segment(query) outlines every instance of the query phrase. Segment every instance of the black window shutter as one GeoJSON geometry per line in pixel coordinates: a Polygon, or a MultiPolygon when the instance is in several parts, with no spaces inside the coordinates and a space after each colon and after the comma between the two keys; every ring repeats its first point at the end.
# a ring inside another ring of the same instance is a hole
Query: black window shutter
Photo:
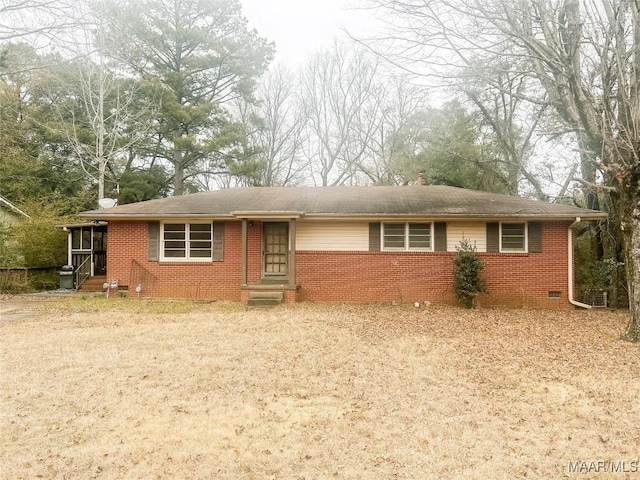
{"type": "Polygon", "coordinates": [[[213,261],[223,261],[224,257],[224,240],[225,222],[213,222],[213,261]]]}
{"type": "Polygon", "coordinates": [[[148,261],[159,261],[160,232],[160,223],[156,221],[154,222],[148,222],[148,261]]]}
{"type": "Polygon", "coordinates": [[[528,251],[531,253],[542,253],[542,222],[528,222],[528,251]]]}
{"type": "Polygon", "coordinates": [[[499,228],[499,223],[495,222],[486,224],[486,234],[487,252],[499,252],[500,247],[499,228]]]}
{"type": "Polygon", "coordinates": [[[447,223],[443,222],[435,222],[434,225],[434,251],[447,251],[447,223]]]}
{"type": "Polygon", "coordinates": [[[378,222],[369,223],[369,251],[381,251],[381,224],[378,222]]]}

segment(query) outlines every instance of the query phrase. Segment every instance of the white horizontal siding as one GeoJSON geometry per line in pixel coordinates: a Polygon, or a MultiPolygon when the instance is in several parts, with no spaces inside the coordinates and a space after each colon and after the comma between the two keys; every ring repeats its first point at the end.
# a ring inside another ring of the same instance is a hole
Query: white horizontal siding
{"type": "Polygon", "coordinates": [[[368,222],[298,222],[296,229],[296,249],[301,251],[308,250],[349,251],[368,251],[369,247],[369,226],[368,222]]]}
{"type": "Polygon", "coordinates": [[[475,245],[478,252],[486,252],[486,224],[483,222],[449,222],[447,226],[447,251],[455,252],[458,245],[463,238],[469,240],[472,246],[475,245]]]}

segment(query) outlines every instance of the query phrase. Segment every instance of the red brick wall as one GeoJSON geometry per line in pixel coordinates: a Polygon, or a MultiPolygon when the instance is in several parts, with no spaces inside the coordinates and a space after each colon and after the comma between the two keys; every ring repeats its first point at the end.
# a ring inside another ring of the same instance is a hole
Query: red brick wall
{"type": "Polygon", "coordinates": [[[128,285],[130,295],[135,293],[136,285],[142,284],[141,296],[149,296],[173,298],[240,300],[241,264],[241,222],[228,222],[225,227],[224,250],[224,260],[220,262],[168,262],[148,261],[147,222],[108,222],[108,237],[107,274],[110,279],[117,279],[120,285],[128,285]]]}
{"type": "MultiPolygon", "coordinates": [[[[455,254],[451,252],[356,252],[300,251],[296,253],[297,282],[302,287],[296,296],[299,300],[371,302],[381,301],[455,303],[453,291],[453,259],[455,254]]],[[[241,300],[241,221],[226,222],[225,234],[224,261],[203,263],[151,262],[147,260],[147,222],[110,222],[109,227],[107,272],[110,279],[117,279],[121,285],[128,285],[132,294],[137,284],[143,285],[141,295],[177,298],[241,300]]],[[[496,305],[558,307],[566,308],[570,306],[567,299],[567,222],[544,223],[543,232],[543,254],[517,254],[480,253],[485,265],[484,273],[489,291],[479,299],[480,305],[496,305]],[[561,291],[561,298],[548,298],[548,291],[561,291]]],[[[261,276],[261,222],[255,221],[248,229],[248,283],[258,283],[261,276]]]]}
{"type": "Polygon", "coordinates": [[[480,305],[507,305],[520,306],[524,305],[546,307],[558,307],[569,308],[568,295],[567,237],[569,222],[544,222],[543,227],[543,253],[529,254],[484,253],[481,256],[485,263],[484,275],[488,285],[488,292],[480,300],[480,305]],[[549,291],[560,291],[560,298],[549,298],[549,291]]]}
{"type": "MultiPolygon", "coordinates": [[[[300,298],[304,300],[333,301],[378,301],[456,303],[453,288],[453,260],[456,253],[376,252],[352,252],[306,251],[296,253],[297,281],[301,285],[300,298]]],[[[543,230],[543,253],[516,254],[494,253],[479,253],[485,265],[483,273],[487,283],[487,293],[480,296],[479,305],[488,306],[495,305],[553,307],[570,308],[567,296],[567,222],[544,223],[543,230]],[[561,298],[548,298],[549,291],[560,291],[561,298]]]]}
{"type": "Polygon", "coordinates": [[[301,285],[300,298],[304,300],[333,301],[362,301],[366,302],[387,301],[410,302],[429,300],[438,303],[448,303],[452,302],[453,264],[453,253],[383,252],[353,252],[305,251],[296,253],[297,273],[297,282],[301,285]]]}

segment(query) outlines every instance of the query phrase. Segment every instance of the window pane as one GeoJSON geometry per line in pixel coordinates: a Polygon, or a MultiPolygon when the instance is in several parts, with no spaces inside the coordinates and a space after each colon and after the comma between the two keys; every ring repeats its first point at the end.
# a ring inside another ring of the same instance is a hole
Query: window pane
{"type": "Polygon", "coordinates": [[[183,241],[166,241],[165,244],[165,248],[168,249],[180,249],[184,250],[185,248],[185,242],[183,241]]]}
{"type": "Polygon", "coordinates": [[[525,251],[525,223],[502,223],[502,236],[501,241],[503,250],[514,251],[525,251]]]}
{"type": "Polygon", "coordinates": [[[80,240],[81,230],[79,229],[73,229],[72,232],[72,249],[80,249],[80,244],[81,244],[80,240]]]}
{"type": "Polygon", "coordinates": [[[524,236],[524,224],[502,224],[502,229],[503,235],[517,235],[524,236]]]}
{"type": "Polygon", "coordinates": [[[384,224],[384,248],[395,249],[405,249],[405,224],[384,224]]]}
{"type": "Polygon", "coordinates": [[[210,232],[192,232],[194,231],[190,232],[190,238],[192,241],[195,240],[210,240],[211,236],[210,232]]]}
{"type": "Polygon", "coordinates": [[[186,249],[185,224],[164,224],[164,240],[165,256],[170,257],[177,257],[181,258],[186,256],[186,249]]]}
{"type": "Polygon", "coordinates": [[[212,236],[212,226],[209,222],[208,224],[189,224],[189,258],[211,258],[212,254],[212,244],[211,240],[212,236]]]}
{"type": "Polygon", "coordinates": [[[519,238],[512,238],[506,237],[508,238],[503,238],[502,246],[504,250],[523,250],[524,248],[524,243],[523,239],[519,238]]]}
{"type": "Polygon", "coordinates": [[[180,231],[184,232],[185,230],[185,224],[164,224],[164,230],[165,232],[170,231],[180,231]]]}
{"type": "Polygon", "coordinates": [[[195,240],[208,240],[212,237],[210,232],[197,232],[191,231],[190,234],[190,239],[195,240]]]}
{"type": "Polygon", "coordinates": [[[385,235],[400,235],[404,236],[405,229],[405,225],[403,224],[384,224],[385,235]]]}
{"type": "Polygon", "coordinates": [[[430,238],[410,238],[409,243],[409,248],[422,249],[430,249],[431,245],[430,238]]]}
{"type": "Polygon", "coordinates": [[[195,224],[164,224],[163,229],[164,258],[177,258],[192,259],[212,258],[212,223],[197,223],[195,224]]]}
{"type": "Polygon", "coordinates": [[[83,228],[82,231],[82,242],[81,249],[91,250],[91,230],[88,228],[83,228]]]}
{"type": "Polygon", "coordinates": [[[165,240],[184,240],[185,238],[185,233],[183,232],[165,232],[164,236],[165,240]]]}
{"type": "Polygon", "coordinates": [[[409,224],[409,248],[422,249],[431,249],[431,224],[426,224],[409,224]]]}
{"type": "Polygon", "coordinates": [[[186,235],[185,237],[186,228],[185,224],[164,224],[163,241],[164,239],[164,256],[167,258],[186,258],[186,235]]]}
{"type": "Polygon", "coordinates": [[[195,258],[211,258],[211,249],[196,250],[192,249],[190,251],[190,257],[195,258]]]}

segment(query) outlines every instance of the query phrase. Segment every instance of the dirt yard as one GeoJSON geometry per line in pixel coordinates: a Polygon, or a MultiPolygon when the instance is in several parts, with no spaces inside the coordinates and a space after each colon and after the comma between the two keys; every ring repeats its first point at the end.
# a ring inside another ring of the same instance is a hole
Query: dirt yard
{"type": "Polygon", "coordinates": [[[640,479],[640,346],[618,340],[627,318],[624,313],[597,311],[464,310],[440,307],[327,305],[303,304],[256,310],[232,303],[201,304],[118,299],[7,297],[0,302],[0,417],[1,436],[0,473],[2,479],[38,478],[365,479],[411,479],[622,478],[640,479]]]}

